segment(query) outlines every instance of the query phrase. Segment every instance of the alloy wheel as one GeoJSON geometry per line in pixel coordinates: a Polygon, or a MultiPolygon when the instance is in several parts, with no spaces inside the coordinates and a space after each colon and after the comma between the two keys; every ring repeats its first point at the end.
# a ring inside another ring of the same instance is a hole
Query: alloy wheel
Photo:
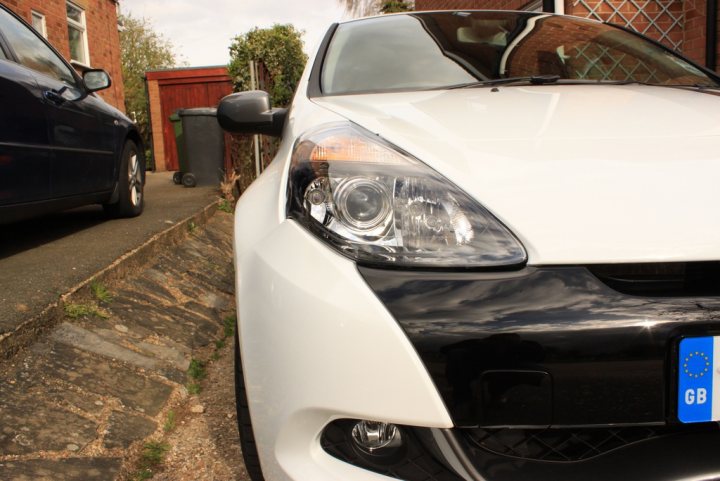
{"type": "Polygon", "coordinates": [[[139,160],[137,153],[133,153],[129,158],[128,167],[128,183],[130,198],[130,200],[133,206],[139,205],[142,197],[142,173],[139,160]]]}

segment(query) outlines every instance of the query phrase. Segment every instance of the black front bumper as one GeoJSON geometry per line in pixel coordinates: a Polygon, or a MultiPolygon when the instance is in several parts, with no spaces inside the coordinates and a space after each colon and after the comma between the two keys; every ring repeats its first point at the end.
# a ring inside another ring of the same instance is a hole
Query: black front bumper
{"type": "Polygon", "coordinates": [[[419,354],[445,402],[456,426],[462,428],[559,428],[619,425],[676,425],[676,349],[680,339],[687,336],[720,335],[720,297],[642,297],[623,294],[610,288],[584,267],[526,268],[516,272],[484,273],[478,272],[456,273],[392,271],[359,267],[360,273],[399,323],[419,354]]]}
{"type": "Polygon", "coordinates": [[[636,442],[583,461],[562,463],[523,459],[509,456],[500,456],[469,443],[458,430],[445,430],[444,435],[462,467],[458,480],[485,481],[656,481],[720,480],[720,460],[717,455],[720,444],[720,432],[717,425],[705,425],[703,430],[656,437],[642,442],[636,442]]]}
{"type": "MultiPolygon", "coordinates": [[[[677,348],[683,337],[720,335],[720,300],[716,269],[711,269],[711,282],[698,282],[697,266],[691,266],[681,295],[664,297],[623,294],[586,267],[525,268],[514,272],[480,273],[414,272],[359,268],[364,279],[396,319],[419,354],[444,401],[456,427],[444,430],[402,426],[407,452],[389,461],[358,456],[348,433],[352,423],[330,425],[323,434],[323,448],[337,458],[362,468],[409,481],[674,481],[692,479],[720,479],[720,427],[717,423],[681,424],[677,418],[677,348]],[[690,292],[711,293],[701,297],[690,292]]],[[[658,292],[657,283],[649,290],[658,292]]]]}
{"type": "Polygon", "coordinates": [[[327,426],[321,437],[321,445],[328,454],[349,464],[393,478],[411,481],[676,481],[720,479],[720,459],[717,455],[720,437],[720,426],[713,424],[685,426],[673,430],[648,428],[587,428],[581,431],[598,431],[594,436],[588,436],[569,428],[553,442],[555,429],[547,429],[539,441],[527,436],[527,430],[513,430],[512,444],[508,446],[513,453],[500,453],[478,442],[472,430],[455,428],[445,430],[400,426],[403,444],[390,452],[371,454],[360,451],[352,439],[351,430],[357,420],[335,420],[327,426]],[[531,448],[527,454],[556,453],[564,452],[563,456],[584,452],[589,455],[580,461],[561,462],[523,457],[522,451],[531,448]],[[641,439],[632,439],[627,430],[645,431],[641,439]]]}

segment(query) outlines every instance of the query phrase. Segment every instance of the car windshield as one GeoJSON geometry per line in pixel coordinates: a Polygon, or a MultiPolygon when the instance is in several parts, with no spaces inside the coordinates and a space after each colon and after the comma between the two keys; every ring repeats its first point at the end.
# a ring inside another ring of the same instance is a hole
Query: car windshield
{"type": "Polygon", "coordinates": [[[477,11],[459,12],[433,12],[385,16],[339,24],[326,52],[321,77],[321,88],[324,95],[405,90],[417,90],[497,84],[500,79],[516,79],[518,83],[581,83],[588,82],[633,83],[718,87],[717,81],[679,56],[639,36],[616,27],[585,19],[526,12],[477,11]]]}

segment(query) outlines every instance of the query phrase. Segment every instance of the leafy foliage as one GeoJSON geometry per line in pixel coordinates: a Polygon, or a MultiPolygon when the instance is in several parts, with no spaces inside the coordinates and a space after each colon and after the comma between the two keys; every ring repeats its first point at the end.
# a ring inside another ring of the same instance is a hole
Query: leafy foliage
{"type": "Polygon", "coordinates": [[[160,34],[154,32],[152,25],[144,18],[136,18],[129,14],[121,14],[118,21],[122,26],[120,33],[121,65],[125,91],[125,104],[126,112],[136,121],[146,146],[149,145],[150,132],[147,95],[144,76],[146,71],[175,67],[178,63],[172,44],[160,34]]]}
{"type": "Polygon", "coordinates": [[[271,79],[270,93],[274,106],[287,106],[290,102],[305,65],[307,57],[303,51],[302,36],[304,32],[298,30],[291,24],[277,24],[269,28],[255,28],[235,38],[230,47],[230,62],[228,68],[234,83],[236,91],[251,90],[249,61],[262,62],[267,70],[271,79]]]}
{"type": "Polygon", "coordinates": [[[378,14],[379,13],[391,13],[407,11],[414,9],[414,0],[337,0],[344,5],[347,12],[354,17],[359,17],[378,14]]]}
{"type": "Polygon", "coordinates": [[[402,12],[411,10],[411,6],[403,0],[387,0],[383,2],[380,11],[384,14],[402,12]]]}

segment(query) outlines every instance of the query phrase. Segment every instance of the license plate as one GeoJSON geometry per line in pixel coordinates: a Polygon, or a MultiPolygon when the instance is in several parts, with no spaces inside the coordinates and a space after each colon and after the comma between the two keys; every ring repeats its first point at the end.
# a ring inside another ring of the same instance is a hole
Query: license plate
{"type": "Polygon", "coordinates": [[[680,341],[678,372],[678,419],[684,423],[692,423],[714,421],[720,420],[720,336],[704,337],[686,338],[680,341]]]}

